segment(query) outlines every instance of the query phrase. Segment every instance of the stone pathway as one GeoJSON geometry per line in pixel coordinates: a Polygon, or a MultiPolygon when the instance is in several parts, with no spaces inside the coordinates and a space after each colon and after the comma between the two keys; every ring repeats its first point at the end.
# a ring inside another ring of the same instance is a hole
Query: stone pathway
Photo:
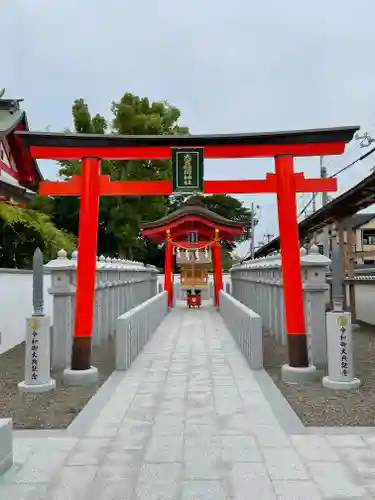
{"type": "Polygon", "coordinates": [[[116,388],[109,389],[106,383],[100,391],[111,391],[97,415],[92,411],[92,422],[74,433],[73,427],[61,432],[32,433],[17,432],[14,447],[15,466],[0,479],[0,500],[279,500],[366,499],[375,498],[375,433],[312,434],[308,433],[291,435],[284,430],[269,402],[270,394],[265,395],[224,325],[218,313],[210,306],[199,310],[188,310],[180,306],[168,315],[150,342],[128,372],[113,374],[120,378],[116,388]]]}

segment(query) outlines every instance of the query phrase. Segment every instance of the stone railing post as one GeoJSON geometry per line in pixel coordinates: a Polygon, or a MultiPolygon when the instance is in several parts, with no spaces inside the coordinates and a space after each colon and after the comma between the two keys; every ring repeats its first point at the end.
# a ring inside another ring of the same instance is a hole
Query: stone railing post
{"type": "Polygon", "coordinates": [[[147,268],[149,272],[150,288],[150,294],[148,298],[150,298],[158,294],[158,272],[155,266],[151,265],[147,265],[146,268],[147,268]]]}
{"type": "Polygon", "coordinates": [[[112,335],[115,335],[116,323],[117,318],[120,314],[120,292],[121,284],[120,275],[121,263],[119,259],[115,259],[113,260],[114,270],[114,318],[112,335]]]}
{"type": "Polygon", "coordinates": [[[113,275],[112,260],[109,256],[106,259],[106,267],[105,265],[107,279],[106,284],[106,323],[105,340],[107,341],[109,337],[111,337],[112,328],[113,324],[113,294],[114,296],[113,287],[113,275]]]}
{"type": "Polygon", "coordinates": [[[94,317],[92,346],[100,346],[103,340],[103,315],[105,292],[105,274],[103,269],[105,265],[105,260],[104,256],[100,256],[97,260],[96,285],[95,292],[94,317]]]}
{"type": "Polygon", "coordinates": [[[98,316],[98,326],[100,333],[100,342],[105,342],[108,337],[108,309],[107,305],[108,291],[107,283],[108,279],[107,267],[106,260],[104,256],[100,256],[99,258],[98,281],[98,291],[100,295],[100,301],[99,299],[100,308],[98,316]]]}
{"type": "Polygon", "coordinates": [[[124,314],[126,311],[125,293],[126,279],[125,264],[123,258],[120,262],[119,283],[120,283],[119,290],[119,315],[124,314]]]}
{"type": "Polygon", "coordinates": [[[73,283],[73,276],[75,273],[75,263],[67,258],[67,254],[65,250],[60,250],[56,258],[45,265],[45,268],[51,272],[51,286],[48,291],[53,297],[53,315],[51,359],[51,368],[55,371],[65,369],[70,367],[72,343],[74,314],[74,298],[76,289],[73,283]]]}
{"type": "Polygon", "coordinates": [[[329,286],[326,281],[326,275],[329,269],[331,262],[329,258],[319,253],[319,249],[317,245],[312,245],[308,254],[304,248],[301,249],[301,265],[303,289],[304,294],[305,324],[310,362],[318,368],[323,369],[327,368],[327,344],[326,321],[326,296],[329,286]]]}

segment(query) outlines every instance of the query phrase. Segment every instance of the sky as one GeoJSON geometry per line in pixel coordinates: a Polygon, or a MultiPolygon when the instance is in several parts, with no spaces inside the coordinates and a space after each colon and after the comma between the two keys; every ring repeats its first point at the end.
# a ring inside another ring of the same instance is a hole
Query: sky
{"type": "MultiPolygon", "coordinates": [[[[110,104],[125,92],[147,97],[151,100],[165,100],[181,110],[181,124],[187,125],[193,134],[275,131],[350,125],[357,125],[375,137],[375,66],[371,61],[375,39],[375,1],[363,0],[357,3],[350,0],[317,0],[306,2],[299,0],[266,0],[259,2],[248,0],[191,0],[187,2],[176,0],[105,0],[1,0],[0,28],[1,58],[0,88],[5,87],[7,98],[23,98],[31,129],[57,131],[71,126],[71,104],[77,97],[85,98],[93,115],[98,112],[111,119],[110,104]]],[[[241,159],[205,161],[205,179],[230,179],[261,178],[274,170],[273,159],[241,159]]],[[[240,196],[246,205],[259,205],[255,241],[262,241],[264,233],[279,234],[275,195],[258,195],[240,196]]],[[[375,162],[375,154],[339,176],[339,194],[367,176],[375,162]]],[[[324,158],[330,175],[366,151],[359,147],[359,141],[352,141],[343,156],[324,158]]],[[[296,171],[303,171],[308,176],[319,177],[319,158],[296,159],[296,171]]],[[[40,166],[44,177],[53,178],[58,173],[54,162],[41,162],[40,166]]],[[[308,201],[309,195],[298,197],[299,210],[308,201]]],[[[248,251],[249,243],[243,243],[238,252],[243,255],[248,251]]]]}

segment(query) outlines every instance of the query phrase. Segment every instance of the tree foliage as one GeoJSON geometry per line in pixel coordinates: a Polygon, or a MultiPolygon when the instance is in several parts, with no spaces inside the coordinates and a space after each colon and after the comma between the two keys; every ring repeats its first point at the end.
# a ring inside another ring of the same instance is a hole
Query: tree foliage
{"type": "MultiPolygon", "coordinates": [[[[75,132],[103,134],[110,133],[126,135],[159,135],[188,134],[188,129],[179,125],[180,111],[166,102],[151,102],[146,98],[141,98],[126,92],[119,101],[112,103],[111,110],[113,117],[110,122],[98,114],[92,117],[88,106],[83,99],[78,99],[73,103],[72,112],[75,132]]],[[[165,215],[167,208],[167,197],[101,197],[100,204],[98,247],[98,253],[108,255],[139,259],[147,255],[158,254],[158,247],[139,238],[139,228],[141,222],[153,221],[165,215]]],[[[110,175],[111,180],[164,180],[172,178],[170,160],[123,160],[119,161],[102,161],[102,173],[110,175]]],[[[52,214],[57,227],[64,228],[77,235],[78,229],[79,199],[71,197],[56,197],[53,201],[52,214]]],[[[62,180],[68,180],[75,174],[80,174],[80,161],[60,161],[59,175],[62,180]]],[[[33,208],[39,208],[43,202],[39,196],[32,204],[33,208]]]]}
{"type": "MultiPolygon", "coordinates": [[[[140,238],[140,223],[154,221],[179,208],[187,199],[182,196],[172,197],[101,197],[100,203],[98,237],[98,254],[136,259],[162,268],[164,263],[164,249],[160,246],[140,238]]],[[[151,102],[146,98],[141,98],[126,92],[119,101],[113,102],[110,109],[112,116],[111,121],[98,114],[92,116],[88,106],[83,99],[77,99],[72,106],[72,115],[75,132],[88,134],[159,135],[189,134],[188,128],[179,125],[180,111],[166,102],[151,102]]],[[[111,180],[164,180],[171,179],[171,164],[169,160],[122,160],[112,161],[104,160],[102,164],[102,173],[110,176],[111,180]]],[[[78,235],[79,199],[75,197],[63,197],[49,198],[38,196],[31,204],[31,208],[42,211],[50,216],[58,228],[63,229],[74,235],[78,235]]],[[[203,203],[209,209],[229,219],[249,223],[251,215],[249,210],[238,200],[226,195],[203,196],[203,203]]],[[[67,180],[81,172],[81,161],[59,161],[59,175],[62,180],[67,180]]],[[[225,249],[229,251],[234,248],[234,243],[224,242],[225,249]]]]}
{"type": "Polygon", "coordinates": [[[59,249],[64,248],[68,251],[72,251],[75,245],[75,240],[73,236],[62,230],[57,229],[47,214],[38,212],[33,210],[25,209],[9,204],[2,202],[0,204],[0,267],[7,268],[31,268],[33,255],[36,248],[39,247],[42,251],[46,262],[56,257],[56,254],[59,249]]]}

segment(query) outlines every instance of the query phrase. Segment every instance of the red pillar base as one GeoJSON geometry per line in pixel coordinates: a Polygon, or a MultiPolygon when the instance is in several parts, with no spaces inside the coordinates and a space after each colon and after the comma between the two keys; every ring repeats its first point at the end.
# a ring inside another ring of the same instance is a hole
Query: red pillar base
{"type": "Polygon", "coordinates": [[[309,363],[308,359],[307,342],[306,335],[303,333],[299,334],[291,334],[287,335],[287,339],[289,355],[289,365],[292,367],[306,367],[309,363]]]}
{"type": "Polygon", "coordinates": [[[91,337],[74,337],[73,340],[72,351],[71,366],[72,370],[86,370],[90,368],[91,364],[91,337]]]}

